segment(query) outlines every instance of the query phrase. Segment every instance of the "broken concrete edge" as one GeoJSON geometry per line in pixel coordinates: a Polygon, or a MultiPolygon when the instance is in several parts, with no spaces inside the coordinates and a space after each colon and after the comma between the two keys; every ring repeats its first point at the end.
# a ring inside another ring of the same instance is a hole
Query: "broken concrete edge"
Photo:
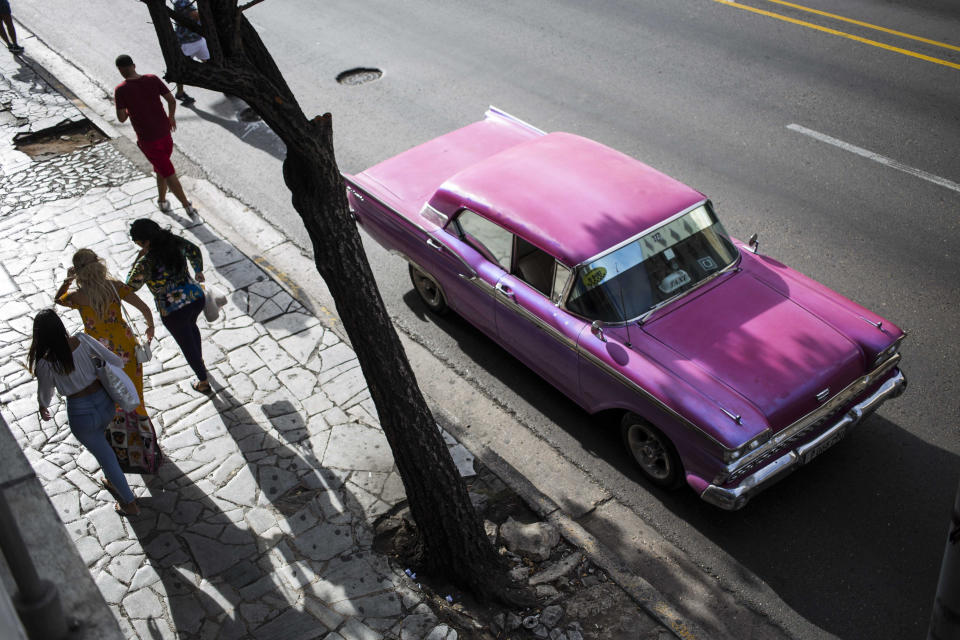
{"type": "Polygon", "coordinates": [[[21,41],[29,40],[29,50],[20,55],[20,59],[45,81],[60,92],[74,104],[81,114],[109,138],[115,138],[120,135],[111,123],[100,116],[102,112],[110,113],[115,109],[109,98],[111,93],[82,71],[48,46],[44,41],[17,19],[17,31],[21,41]]]}
{"type": "MultiPolygon", "coordinates": [[[[488,447],[481,447],[480,450],[471,450],[479,461],[485,465],[541,517],[557,528],[563,538],[576,548],[581,549],[590,561],[605,571],[609,578],[626,592],[629,597],[649,615],[682,640],[706,640],[709,636],[675,610],[655,587],[642,578],[627,571],[603,545],[565,513],[551,498],[540,491],[524,476],[488,447]]],[[[447,425],[452,421],[440,411],[441,423],[446,430],[453,432],[447,425]]]]}
{"type": "MultiPolygon", "coordinates": [[[[63,611],[71,628],[102,640],[122,640],[123,635],[113,614],[96,584],[87,565],[66,529],[35,471],[17,441],[4,417],[0,415],[0,487],[16,515],[14,519],[39,577],[56,585],[63,611]]],[[[0,576],[3,581],[7,595],[13,596],[17,593],[16,584],[5,562],[0,561],[0,576]]],[[[0,635],[8,631],[0,625],[0,635]]]]}

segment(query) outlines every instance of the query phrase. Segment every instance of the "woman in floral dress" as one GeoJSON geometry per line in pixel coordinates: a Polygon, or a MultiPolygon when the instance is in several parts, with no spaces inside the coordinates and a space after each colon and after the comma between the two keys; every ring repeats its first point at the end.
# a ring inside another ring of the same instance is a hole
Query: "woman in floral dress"
{"type": "Polygon", "coordinates": [[[142,366],[135,357],[136,338],[124,319],[120,304],[121,299],[138,309],[147,321],[146,337],[148,341],[154,337],[154,323],[152,311],[134,292],[130,286],[109,277],[103,261],[91,249],[80,249],[74,255],[72,268],[68,269],[67,276],[54,298],[57,304],[76,309],[80,312],[85,332],[124,360],[123,370],[134,383],[141,398],[141,405],[136,411],[141,415],[146,415],[142,402],[143,396],[142,366]],[[75,291],[67,291],[75,279],[77,287],[75,291]]]}
{"type": "Polygon", "coordinates": [[[109,277],[103,261],[91,249],[80,249],[75,254],[66,278],[55,295],[56,304],[79,310],[84,327],[84,331],[122,359],[124,371],[136,387],[141,403],[133,412],[126,412],[118,406],[113,420],[109,426],[107,436],[122,467],[129,472],[154,473],[162,460],[156,441],[156,433],[144,407],[142,366],[135,356],[136,339],[129,325],[125,322],[121,306],[121,300],[137,308],[147,321],[146,337],[149,342],[154,336],[154,321],[151,309],[125,284],[109,277]],[[77,287],[73,292],[68,290],[75,279],[77,287]]]}
{"type": "Polygon", "coordinates": [[[211,393],[211,388],[202,354],[201,336],[196,321],[204,306],[204,292],[198,283],[204,282],[202,255],[197,245],[162,228],[153,219],[136,219],[130,226],[130,237],[141,249],[126,281],[135,291],[146,284],[153,295],[162,322],[174,338],[198,379],[191,386],[200,393],[211,393]],[[192,278],[189,273],[188,264],[195,271],[192,278]]]}

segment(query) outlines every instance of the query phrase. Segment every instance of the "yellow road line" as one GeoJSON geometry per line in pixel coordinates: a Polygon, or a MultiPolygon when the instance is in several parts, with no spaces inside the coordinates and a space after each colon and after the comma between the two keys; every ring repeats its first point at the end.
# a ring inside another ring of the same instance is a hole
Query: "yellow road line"
{"type": "Polygon", "coordinates": [[[785,16],[772,12],[741,4],[732,0],[713,0],[719,3],[798,25],[856,41],[862,43],[941,65],[960,70],[960,64],[922,54],[909,50],[900,48],[837,30],[785,16]]]}
{"type": "Polygon", "coordinates": [[[838,15],[800,5],[782,0],[766,0],[769,2],[789,7],[838,20],[865,27],[886,33],[953,50],[960,51],[960,46],[953,45],[894,30],[838,15]]]}

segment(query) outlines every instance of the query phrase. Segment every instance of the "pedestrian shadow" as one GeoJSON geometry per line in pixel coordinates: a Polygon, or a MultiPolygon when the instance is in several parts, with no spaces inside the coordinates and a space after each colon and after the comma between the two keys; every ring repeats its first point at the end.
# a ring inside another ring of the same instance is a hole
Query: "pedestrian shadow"
{"type": "Polygon", "coordinates": [[[362,515],[361,503],[352,497],[345,484],[349,472],[336,472],[323,467],[314,450],[314,445],[306,424],[291,402],[284,400],[262,405],[261,409],[282,440],[265,430],[250,413],[246,405],[240,403],[225,386],[210,397],[260,489],[262,502],[268,502],[286,516],[292,516],[318,498],[323,500],[327,507],[339,506],[355,515],[362,515]]]}
{"type": "MultiPolygon", "coordinates": [[[[162,584],[175,631],[181,637],[245,637],[268,622],[267,617],[274,611],[256,604],[266,599],[276,603],[293,602],[284,586],[272,578],[270,569],[262,563],[263,551],[276,542],[268,537],[259,537],[245,524],[242,509],[237,507],[224,511],[223,502],[216,500],[190,478],[186,470],[168,459],[161,468],[159,476],[145,484],[149,495],[140,498],[141,516],[129,520],[149,562],[156,572],[162,584]]],[[[147,611],[131,610],[135,603],[150,602],[136,595],[150,584],[149,578],[140,585],[136,576],[123,606],[129,619],[147,618],[141,631],[158,638],[157,622],[149,618],[147,611]]],[[[316,625],[317,621],[311,614],[288,606],[282,613],[289,624],[316,625]]]]}
{"type": "Polygon", "coordinates": [[[286,158],[286,146],[267,124],[261,120],[251,120],[251,109],[239,99],[222,96],[209,105],[211,110],[204,110],[199,108],[196,103],[183,107],[190,110],[203,120],[218,125],[234,135],[245,143],[268,154],[281,161],[286,158]]]}
{"type": "MultiPolygon", "coordinates": [[[[305,422],[290,402],[282,401],[261,406],[264,413],[281,437],[277,438],[252,416],[248,405],[239,402],[226,387],[210,397],[226,430],[235,444],[258,490],[254,508],[247,514],[251,524],[265,530],[274,573],[282,576],[291,602],[297,602],[297,593],[304,593],[308,609],[332,629],[330,618],[342,620],[344,615],[355,615],[390,625],[403,612],[388,562],[371,551],[372,533],[365,521],[363,506],[346,484],[351,471],[334,471],[323,467],[313,451],[312,437],[305,422]],[[331,607],[336,601],[341,603],[335,612],[331,607]]],[[[288,626],[301,621],[293,616],[288,621],[278,617],[266,623],[289,632],[288,626]]]]}

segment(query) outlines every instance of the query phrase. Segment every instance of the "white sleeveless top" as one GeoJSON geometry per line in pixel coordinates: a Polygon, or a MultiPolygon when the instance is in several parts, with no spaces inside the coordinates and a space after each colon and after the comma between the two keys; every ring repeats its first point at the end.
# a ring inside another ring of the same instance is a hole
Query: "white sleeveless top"
{"type": "Polygon", "coordinates": [[[96,370],[91,356],[95,356],[105,361],[118,366],[123,366],[123,359],[114,353],[90,336],[84,333],[77,333],[73,335],[81,342],[72,353],[73,357],[74,369],[70,374],[64,374],[58,373],[50,362],[42,357],[36,364],[35,371],[38,382],[38,401],[40,406],[45,408],[49,406],[52,399],[54,388],[65,397],[83,390],[97,378],[96,370]]]}

